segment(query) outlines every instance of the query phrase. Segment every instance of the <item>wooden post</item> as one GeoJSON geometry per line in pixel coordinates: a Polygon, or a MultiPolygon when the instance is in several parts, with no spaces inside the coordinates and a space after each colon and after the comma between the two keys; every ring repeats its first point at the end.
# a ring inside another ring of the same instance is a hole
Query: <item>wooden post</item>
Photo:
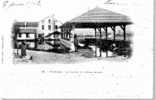
{"type": "Polygon", "coordinates": [[[63,38],[64,31],[62,27],[61,30],[61,38],[63,38]]]}
{"type": "Polygon", "coordinates": [[[97,38],[96,27],[95,30],[95,57],[97,57],[97,41],[96,36],[97,38]]]}
{"type": "Polygon", "coordinates": [[[102,39],[101,28],[99,28],[100,36],[100,58],[102,55],[102,39]]]}
{"type": "Polygon", "coordinates": [[[126,41],[126,25],[124,25],[123,28],[124,37],[124,41],[126,41]]]}
{"type": "Polygon", "coordinates": [[[65,27],[63,30],[63,39],[65,39],[65,27]]]}
{"type": "Polygon", "coordinates": [[[71,26],[73,27],[69,29],[69,39],[73,38],[71,36],[72,33],[71,32],[73,28],[74,30],[74,26],[71,26]]]}
{"type": "Polygon", "coordinates": [[[106,37],[105,35],[106,39],[107,41],[108,39],[107,27],[104,27],[105,31],[105,32],[106,37]]]}
{"type": "Polygon", "coordinates": [[[65,28],[64,35],[64,39],[66,39],[67,28],[65,28]]]}
{"type": "MultiPolygon", "coordinates": [[[[108,32],[107,27],[108,26],[104,27],[105,32],[106,42],[108,39],[108,32]]],[[[106,48],[106,57],[108,57],[108,48],[106,48]]]]}
{"type": "Polygon", "coordinates": [[[65,39],[67,39],[67,31],[66,29],[65,35],[65,39]]]}
{"type": "Polygon", "coordinates": [[[64,39],[65,28],[63,26],[62,31],[62,38],[64,39]]]}
{"type": "Polygon", "coordinates": [[[112,28],[113,32],[113,39],[115,42],[116,36],[115,38],[116,28],[115,26],[110,27],[112,28]]]}
{"type": "Polygon", "coordinates": [[[35,49],[37,49],[37,33],[34,33],[35,37],[35,49]]]}
{"type": "Polygon", "coordinates": [[[63,39],[65,39],[65,28],[63,31],[63,39]]]}
{"type": "Polygon", "coordinates": [[[66,30],[65,28],[64,35],[64,40],[66,37],[66,30]]]}
{"type": "Polygon", "coordinates": [[[126,25],[122,25],[120,26],[123,31],[123,36],[125,42],[126,40],[126,25]]]}

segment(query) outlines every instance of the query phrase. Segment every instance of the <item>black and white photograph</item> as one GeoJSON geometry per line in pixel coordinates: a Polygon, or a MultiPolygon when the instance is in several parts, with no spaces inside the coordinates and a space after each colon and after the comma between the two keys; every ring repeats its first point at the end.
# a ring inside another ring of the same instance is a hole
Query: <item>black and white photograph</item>
{"type": "Polygon", "coordinates": [[[14,57],[14,63],[52,63],[76,63],[84,61],[94,60],[98,57],[104,58],[103,60],[107,59],[112,60],[126,60],[130,58],[132,54],[132,39],[133,33],[130,29],[130,26],[133,22],[125,15],[105,9],[96,7],[91,9],[79,16],[77,16],[71,20],[63,23],[61,19],[55,18],[54,13],[52,16],[48,16],[44,18],[37,22],[31,21],[14,21],[12,31],[13,46],[14,52],[13,51],[14,57]]]}
{"type": "Polygon", "coordinates": [[[100,100],[108,99],[153,99],[154,95],[154,42],[154,28],[153,24],[154,22],[153,15],[154,9],[153,0],[0,0],[0,45],[0,62],[2,67],[0,69],[0,79],[3,83],[0,83],[0,97],[3,100],[33,100],[76,99],[102,99],[100,100]]]}

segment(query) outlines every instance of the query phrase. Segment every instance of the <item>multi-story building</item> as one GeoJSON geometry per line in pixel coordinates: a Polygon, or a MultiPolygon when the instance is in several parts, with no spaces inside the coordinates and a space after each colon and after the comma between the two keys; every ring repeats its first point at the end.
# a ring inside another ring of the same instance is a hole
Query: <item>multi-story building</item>
{"type": "Polygon", "coordinates": [[[39,34],[43,34],[41,35],[47,36],[49,34],[54,32],[56,28],[55,24],[55,20],[53,16],[50,16],[46,17],[39,22],[38,33],[39,34]]]}
{"type": "Polygon", "coordinates": [[[15,22],[13,26],[13,30],[14,36],[13,34],[14,38],[13,38],[15,43],[14,44],[14,45],[16,48],[20,46],[18,45],[22,44],[20,43],[24,41],[28,43],[27,44],[28,48],[36,48],[37,46],[37,41],[36,43],[37,39],[38,24],[38,22],[15,22]]]}
{"type": "Polygon", "coordinates": [[[15,22],[13,26],[14,40],[14,46],[17,48],[21,43],[23,41],[27,42],[28,48],[37,48],[37,45],[41,43],[41,45],[43,41],[45,40],[42,39],[47,39],[49,40],[50,38],[51,42],[52,43],[53,43],[55,39],[60,37],[60,35],[54,33],[60,33],[55,31],[58,31],[56,23],[57,22],[55,18],[54,20],[54,16],[49,16],[47,17],[46,17],[38,22],[15,22]],[[44,40],[42,41],[39,40],[44,40]]]}
{"type": "Polygon", "coordinates": [[[55,19],[53,15],[52,16],[48,16],[43,19],[39,22],[38,33],[38,37],[44,37],[45,42],[46,41],[50,41],[50,42],[53,46],[57,40],[58,41],[59,38],[61,38],[60,32],[58,32],[59,30],[57,26],[59,23],[58,24],[58,20],[55,19]]]}

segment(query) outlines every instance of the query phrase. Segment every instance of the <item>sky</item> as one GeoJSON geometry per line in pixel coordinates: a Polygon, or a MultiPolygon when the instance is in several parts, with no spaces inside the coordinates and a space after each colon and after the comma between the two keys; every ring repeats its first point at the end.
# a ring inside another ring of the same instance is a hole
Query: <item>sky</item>
{"type": "MultiPolygon", "coordinates": [[[[130,2],[127,0],[109,0],[110,1],[114,3],[115,4],[106,4],[104,3],[108,0],[55,0],[40,0],[40,6],[36,4],[38,0],[10,0],[9,2],[7,6],[5,8],[4,6],[3,12],[8,12],[11,19],[21,20],[36,21],[43,19],[44,17],[53,15],[59,20],[63,23],[75,17],[80,15],[85,12],[96,7],[98,7],[111,10],[130,16],[132,11],[130,8],[130,6],[138,5],[139,4],[134,1],[136,0],[131,0],[131,2],[130,2]],[[9,4],[11,4],[12,3],[17,4],[21,3],[25,4],[24,6],[20,6],[16,5],[10,7],[9,4]],[[32,3],[34,4],[29,4],[32,3]]],[[[6,0],[1,0],[0,2],[4,1],[6,0]]]]}

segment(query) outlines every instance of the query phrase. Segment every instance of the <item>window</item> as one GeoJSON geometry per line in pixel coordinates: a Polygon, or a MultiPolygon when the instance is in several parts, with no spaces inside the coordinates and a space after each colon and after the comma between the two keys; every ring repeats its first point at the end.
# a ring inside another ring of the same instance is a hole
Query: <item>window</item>
{"type": "Polygon", "coordinates": [[[23,34],[19,33],[19,37],[21,37],[21,35],[23,34]]]}
{"type": "Polygon", "coordinates": [[[44,25],[42,25],[42,30],[44,30],[44,25]]]}
{"type": "Polygon", "coordinates": [[[58,28],[58,26],[56,24],[55,27],[56,31],[58,28]]]}
{"type": "Polygon", "coordinates": [[[49,25],[51,22],[50,18],[48,21],[49,25]]]}
{"type": "Polygon", "coordinates": [[[51,25],[48,25],[48,30],[51,30],[51,25]]]}
{"type": "Polygon", "coordinates": [[[26,33],[26,38],[29,38],[29,33],[26,33]]]}

